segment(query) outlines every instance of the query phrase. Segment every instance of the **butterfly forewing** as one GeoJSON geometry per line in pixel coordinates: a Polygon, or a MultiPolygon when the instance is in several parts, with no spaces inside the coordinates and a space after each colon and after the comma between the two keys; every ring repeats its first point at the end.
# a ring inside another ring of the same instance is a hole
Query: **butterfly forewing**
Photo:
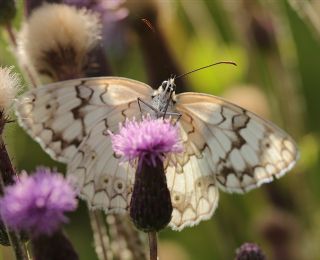
{"type": "Polygon", "coordinates": [[[72,80],[51,84],[31,90],[24,94],[16,104],[16,111],[20,124],[42,147],[53,159],[66,163],[70,162],[77,151],[79,146],[85,137],[97,123],[107,117],[108,113],[112,110],[123,104],[128,105],[142,95],[145,99],[150,97],[152,89],[145,84],[132,80],[113,77],[104,77],[102,78],[91,78],[72,80]]]}
{"type": "Polygon", "coordinates": [[[295,144],[291,137],[273,124],[262,119],[252,113],[219,98],[209,95],[194,93],[185,93],[177,96],[177,110],[183,114],[181,122],[181,126],[188,129],[188,138],[189,142],[193,142],[197,152],[203,152],[210,151],[211,157],[210,163],[213,169],[213,174],[219,187],[225,191],[242,193],[251,189],[258,187],[262,184],[270,181],[274,178],[280,177],[286,172],[292,168],[296,161],[298,154],[295,144]]]}

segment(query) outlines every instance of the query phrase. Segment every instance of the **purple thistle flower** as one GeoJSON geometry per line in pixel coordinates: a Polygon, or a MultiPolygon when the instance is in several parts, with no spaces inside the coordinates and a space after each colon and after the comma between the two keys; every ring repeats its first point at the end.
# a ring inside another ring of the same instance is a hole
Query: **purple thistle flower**
{"type": "Polygon", "coordinates": [[[149,117],[145,117],[141,122],[135,120],[131,121],[127,119],[123,126],[120,126],[119,134],[111,134],[112,145],[113,149],[117,155],[121,156],[123,160],[133,162],[135,159],[148,156],[149,161],[154,167],[156,164],[156,159],[164,159],[164,154],[175,153],[179,153],[183,151],[183,147],[179,137],[178,126],[172,125],[169,120],[164,120],[161,118],[157,119],[153,119],[149,117]]]}
{"type": "Polygon", "coordinates": [[[129,9],[125,5],[127,0],[107,0],[109,1],[101,0],[62,0],[62,2],[68,5],[72,5],[78,8],[82,8],[84,7],[93,11],[99,13],[103,27],[102,29],[103,45],[107,50],[112,50],[112,53],[116,52],[120,56],[127,48],[128,43],[126,35],[126,29],[124,21],[129,15],[129,9]]]}
{"type": "Polygon", "coordinates": [[[245,243],[242,245],[236,251],[236,260],[265,260],[266,258],[266,257],[260,247],[254,243],[245,243]]]}
{"type": "Polygon", "coordinates": [[[171,153],[177,153],[182,152],[183,147],[179,137],[179,126],[171,125],[170,120],[154,119],[147,117],[140,122],[127,120],[120,128],[119,134],[114,135],[110,132],[113,148],[116,154],[122,156],[123,160],[133,162],[138,160],[138,164],[135,176],[135,180],[130,205],[130,215],[133,222],[137,228],[146,232],[152,232],[162,230],[170,221],[173,209],[171,202],[170,192],[167,186],[166,177],[163,163],[165,156],[171,153]]]}
{"type": "Polygon", "coordinates": [[[38,168],[36,172],[33,175],[29,176],[24,172],[20,175],[15,184],[6,188],[4,197],[0,199],[0,214],[4,222],[11,228],[17,230],[21,230],[29,232],[35,236],[42,234],[49,235],[56,231],[59,227],[61,223],[67,222],[67,219],[64,214],[65,212],[75,210],[77,206],[76,193],[69,183],[62,175],[54,171],[52,172],[46,168],[38,168]]]}

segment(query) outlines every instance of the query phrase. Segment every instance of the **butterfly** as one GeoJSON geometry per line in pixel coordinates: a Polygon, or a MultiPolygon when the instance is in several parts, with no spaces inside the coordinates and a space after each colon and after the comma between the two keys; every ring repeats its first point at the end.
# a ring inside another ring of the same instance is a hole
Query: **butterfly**
{"type": "Polygon", "coordinates": [[[243,193],[282,176],[294,166],[298,157],[297,146],[291,137],[275,125],[240,107],[221,98],[206,94],[188,92],[175,95],[175,78],[164,81],[158,89],[154,90],[146,84],[131,79],[118,77],[98,77],[77,79],[54,83],[30,90],[19,98],[15,107],[19,123],[27,132],[53,159],[67,164],[67,174],[73,178],[76,186],[80,191],[80,197],[86,200],[91,209],[103,209],[107,213],[122,213],[127,212],[133,188],[135,169],[129,164],[119,164],[119,159],[112,149],[109,131],[118,132],[119,123],[141,114],[141,106],[158,115],[177,115],[176,121],[179,126],[184,149],[184,153],[172,157],[174,164],[165,164],[167,184],[170,191],[173,209],[170,225],[174,230],[181,230],[185,227],[194,225],[211,217],[217,206],[219,197],[219,189],[231,193],[243,193]]]}

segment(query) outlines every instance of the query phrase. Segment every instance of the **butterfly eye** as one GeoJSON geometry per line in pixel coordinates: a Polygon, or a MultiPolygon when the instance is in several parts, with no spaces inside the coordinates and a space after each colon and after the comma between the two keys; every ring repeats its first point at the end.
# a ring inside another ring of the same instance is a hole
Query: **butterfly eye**
{"type": "Polygon", "coordinates": [[[162,88],[165,88],[168,82],[169,81],[163,81],[161,85],[162,88]]]}

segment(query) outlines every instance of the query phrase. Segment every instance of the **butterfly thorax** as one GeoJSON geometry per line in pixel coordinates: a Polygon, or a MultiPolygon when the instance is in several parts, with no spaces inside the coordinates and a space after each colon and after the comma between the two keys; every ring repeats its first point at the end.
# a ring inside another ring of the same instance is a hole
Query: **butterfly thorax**
{"type": "Polygon", "coordinates": [[[153,108],[157,111],[157,117],[162,116],[164,112],[165,113],[171,111],[173,111],[173,107],[175,102],[175,87],[174,78],[170,78],[169,80],[163,81],[159,88],[153,93],[152,98],[151,104],[153,108]]]}

